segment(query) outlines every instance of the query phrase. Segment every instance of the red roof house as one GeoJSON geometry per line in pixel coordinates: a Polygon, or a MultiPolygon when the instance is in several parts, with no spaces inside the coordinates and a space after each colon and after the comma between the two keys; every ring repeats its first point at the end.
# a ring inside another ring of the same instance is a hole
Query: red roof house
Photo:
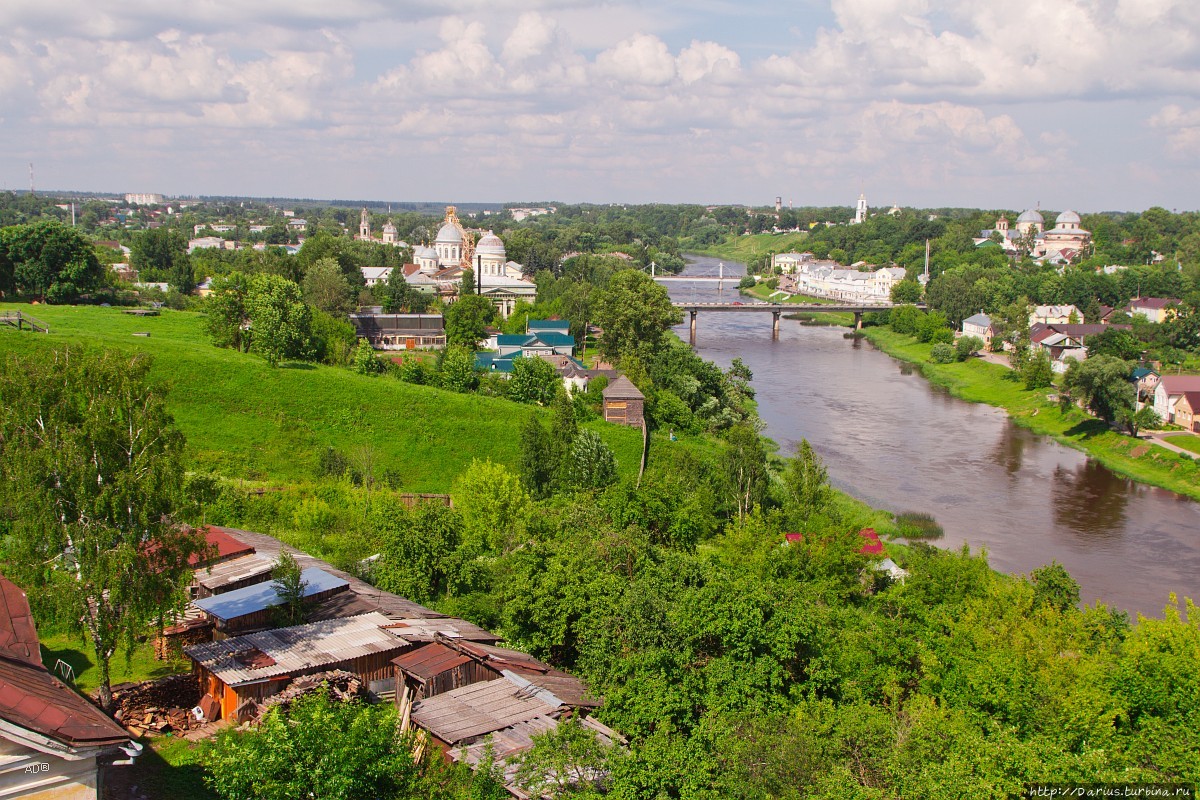
{"type": "Polygon", "coordinates": [[[22,590],[0,574],[0,722],[0,736],[7,740],[5,769],[0,778],[0,791],[4,796],[46,792],[45,796],[96,797],[101,792],[97,759],[130,746],[131,736],[125,729],[81,695],[52,675],[42,664],[39,641],[26,596],[22,590]]]}
{"type": "Polygon", "coordinates": [[[865,555],[872,556],[880,556],[884,554],[884,550],[883,545],[876,532],[873,528],[866,528],[859,531],[859,535],[864,539],[863,543],[858,552],[865,555]]]}

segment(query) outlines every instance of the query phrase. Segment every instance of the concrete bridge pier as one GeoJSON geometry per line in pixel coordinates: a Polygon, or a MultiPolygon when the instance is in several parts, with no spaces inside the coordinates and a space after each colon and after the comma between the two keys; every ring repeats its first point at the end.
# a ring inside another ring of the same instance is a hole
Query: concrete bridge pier
{"type": "Polygon", "coordinates": [[[773,318],[772,325],[772,339],[776,341],[779,337],[780,327],[780,321],[782,312],[778,311],[772,311],[773,318]]]}
{"type": "Polygon", "coordinates": [[[855,311],[854,314],[854,327],[856,331],[861,330],[862,326],[863,313],[860,311],[855,311]]]}
{"type": "Polygon", "coordinates": [[[690,344],[695,347],[696,341],[697,321],[698,311],[694,309],[690,309],[690,344]]]}

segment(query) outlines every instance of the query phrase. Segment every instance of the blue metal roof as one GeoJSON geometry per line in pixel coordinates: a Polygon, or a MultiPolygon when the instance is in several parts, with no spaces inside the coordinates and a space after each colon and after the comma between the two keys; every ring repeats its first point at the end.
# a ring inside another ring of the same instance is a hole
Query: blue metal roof
{"type": "Polygon", "coordinates": [[[538,342],[546,346],[555,347],[575,347],[575,341],[573,337],[567,334],[550,331],[540,331],[535,334],[538,342]]]}
{"type": "MultiPolygon", "coordinates": [[[[233,619],[283,604],[271,582],[267,582],[194,601],[194,606],[223,621],[233,619]]],[[[319,568],[312,567],[302,571],[301,580],[306,584],[303,596],[307,597],[342,587],[348,587],[350,583],[319,568]]]]}
{"type": "Polygon", "coordinates": [[[569,330],[570,322],[565,320],[539,320],[529,319],[527,322],[527,329],[531,334],[540,331],[554,331],[565,332],[569,330]]]}
{"type": "Polygon", "coordinates": [[[534,336],[527,334],[499,334],[496,340],[498,346],[521,346],[534,342],[534,336]]]}

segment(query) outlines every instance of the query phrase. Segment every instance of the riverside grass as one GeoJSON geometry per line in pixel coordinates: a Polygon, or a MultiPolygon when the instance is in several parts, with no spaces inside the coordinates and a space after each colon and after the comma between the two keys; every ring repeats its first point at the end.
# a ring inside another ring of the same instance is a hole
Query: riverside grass
{"type": "Polygon", "coordinates": [[[747,263],[754,258],[767,253],[789,252],[799,248],[803,249],[803,244],[809,234],[804,232],[794,233],[774,234],[766,233],[762,234],[729,236],[723,243],[705,248],[689,250],[691,254],[723,258],[743,263],[747,263]]]}
{"type": "Polygon", "coordinates": [[[1054,389],[1026,390],[1008,368],[976,359],[950,364],[930,363],[931,346],[885,327],[864,328],[868,340],[892,357],[919,365],[924,376],[933,384],[944,388],[957,398],[1004,408],[1015,423],[1084,452],[1115,472],[1137,481],[1167,489],[1200,501],[1200,464],[1153,444],[1116,432],[1103,422],[1074,407],[1062,412],[1057,402],[1047,399],[1054,389]]]}
{"type": "MultiPolygon", "coordinates": [[[[488,459],[514,470],[518,469],[521,427],[530,415],[548,416],[550,411],[504,400],[408,384],[388,376],[364,377],[347,369],[293,362],[272,369],[260,356],[214,347],[205,333],[202,314],[164,309],[158,317],[134,317],[115,307],[7,304],[0,309],[29,312],[50,325],[49,335],[0,327],[0,353],[31,354],[66,345],[106,346],[155,356],[151,377],[169,386],[169,408],[188,442],[189,468],[252,481],[294,483],[314,478],[321,453],[330,447],[348,455],[369,445],[379,472],[390,471],[399,477],[402,492],[447,492],[454,479],[476,459],[488,459]]],[[[615,453],[621,474],[637,474],[643,437],[634,429],[594,421],[583,426],[595,430],[615,453]]]]}

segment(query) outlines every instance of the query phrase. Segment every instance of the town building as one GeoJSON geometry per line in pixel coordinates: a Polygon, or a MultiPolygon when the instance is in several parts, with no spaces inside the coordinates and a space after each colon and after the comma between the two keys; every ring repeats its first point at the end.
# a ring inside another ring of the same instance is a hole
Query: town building
{"type": "Polygon", "coordinates": [[[984,341],[984,349],[990,349],[995,332],[989,314],[979,313],[963,320],[961,331],[963,336],[974,336],[984,341]]]}
{"type": "Polygon", "coordinates": [[[519,302],[536,302],[537,285],[524,274],[524,266],[507,259],[503,241],[489,230],[476,241],[473,234],[462,226],[454,206],[447,206],[445,217],[432,246],[425,244],[415,247],[413,253],[415,269],[405,271],[406,280],[413,286],[424,291],[433,291],[449,303],[457,298],[465,269],[472,269],[477,293],[492,301],[503,318],[510,316],[519,302]]]}
{"type": "Polygon", "coordinates": [[[423,350],[444,348],[446,343],[444,319],[441,314],[407,313],[384,313],[379,309],[349,314],[349,320],[355,327],[357,337],[366,339],[376,350],[423,350]]]}
{"type": "Polygon", "coordinates": [[[164,201],[163,195],[158,193],[128,193],[124,196],[126,205],[161,205],[164,201]]]}
{"type": "Polygon", "coordinates": [[[103,795],[101,764],[126,763],[141,750],[123,727],[44,667],[35,623],[24,591],[0,574],[0,797],[45,800],[96,800],[103,795]]]}
{"type": "Polygon", "coordinates": [[[1174,310],[1182,301],[1177,298],[1156,298],[1152,297],[1144,298],[1140,297],[1131,300],[1125,310],[1132,316],[1141,316],[1151,322],[1160,324],[1168,319],[1174,314],[1174,310]]]}
{"type": "Polygon", "coordinates": [[[644,413],[645,395],[623,374],[602,390],[604,416],[605,421],[645,429],[644,413]]]}
{"type": "Polygon", "coordinates": [[[1200,375],[1162,375],[1154,391],[1153,398],[1153,406],[1156,413],[1163,422],[1175,423],[1176,405],[1186,392],[1200,392],[1200,375]]]}
{"type": "Polygon", "coordinates": [[[407,247],[407,243],[400,239],[398,235],[398,229],[390,219],[382,226],[381,236],[377,237],[373,236],[370,224],[369,211],[365,207],[361,210],[359,230],[355,240],[398,247],[407,247]]]}

